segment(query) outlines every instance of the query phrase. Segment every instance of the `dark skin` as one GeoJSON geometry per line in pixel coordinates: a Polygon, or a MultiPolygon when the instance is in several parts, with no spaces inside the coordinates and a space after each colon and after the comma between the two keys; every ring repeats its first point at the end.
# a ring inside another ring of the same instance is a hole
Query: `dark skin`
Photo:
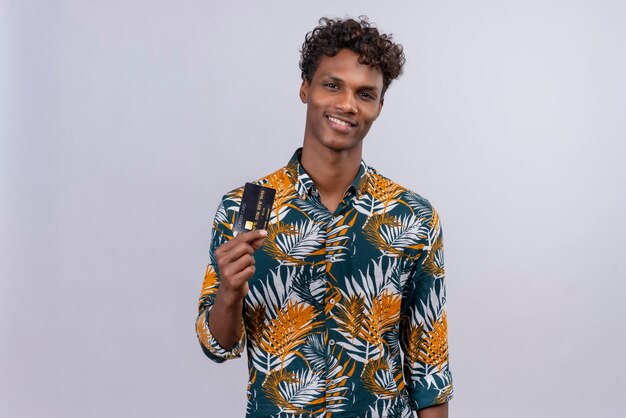
{"type": "Polygon", "coordinates": [[[373,67],[358,63],[358,53],[344,49],[333,57],[322,57],[310,83],[304,80],[300,89],[300,98],[307,106],[306,122],[301,163],[313,181],[320,193],[322,202],[332,213],[343,198],[344,193],[354,179],[359,169],[362,153],[362,143],[370,128],[381,112],[384,102],[382,95],[383,82],[381,72],[373,67]]]}
{"type": "Polygon", "coordinates": [[[267,234],[266,230],[254,230],[239,235],[220,246],[215,253],[221,280],[209,318],[209,328],[212,334],[223,348],[232,349],[241,338],[243,305],[244,299],[248,292],[248,280],[254,275],[255,269],[254,251],[261,247],[267,234]]]}
{"type": "MultiPolygon", "coordinates": [[[[332,214],[343,198],[345,192],[357,175],[361,162],[363,141],[373,123],[379,116],[384,103],[382,94],[383,82],[382,74],[377,68],[358,63],[358,53],[344,49],[333,57],[322,57],[310,83],[304,79],[300,89],[300,98],[307,106],[306,121],[301,163],[319,191],[322,202],[332,214]]],[[[212,334],[223,348],[232,349],[242,336],[242,316],[244,299],[248,291],[248,281],[254,274],[254,253],[264,242],[266,231],[252,231],[239,235],[219,247],[215,254],[220,274],[221,281],[209,319],[209,327],[212,334]]],[[[448,418],[448,405],[445,403],[418,410],[418,418],[448,418]]]]}

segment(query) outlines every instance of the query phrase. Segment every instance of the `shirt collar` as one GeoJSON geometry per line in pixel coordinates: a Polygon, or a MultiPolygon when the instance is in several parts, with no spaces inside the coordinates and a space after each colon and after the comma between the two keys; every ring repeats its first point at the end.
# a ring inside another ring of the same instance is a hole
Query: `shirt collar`
{"type": "MultiPolygon", "coordinates": [[[[286,167],[294,184],[294,186],[299,197],[305,200],[309,197],[318,193],[317,189],[313,182],[300,163],[302,148],[298,148],[294,153],[286,167]]],[[[346,194],[357,194],[357,198],[361,198],[363,194],[367,193],[369,182],[369,168],[362,159],[361,161],[359,171],[351,184],[346,191],[346,194]]]]}

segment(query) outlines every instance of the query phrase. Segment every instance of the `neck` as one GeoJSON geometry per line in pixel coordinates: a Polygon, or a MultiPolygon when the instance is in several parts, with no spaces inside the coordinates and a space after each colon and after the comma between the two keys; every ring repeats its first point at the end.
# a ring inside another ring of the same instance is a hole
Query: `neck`
{"type": "Polygon", "coordinates": [[[360,144],[349,150],[338,151],[334,151],[320,145],[316,142],[308,141],[305,138],[300,162],[322,196],[322,200],[341,200],[345,191],[353,181],[359,170],[361,161],[362,149],[360,144]]]}

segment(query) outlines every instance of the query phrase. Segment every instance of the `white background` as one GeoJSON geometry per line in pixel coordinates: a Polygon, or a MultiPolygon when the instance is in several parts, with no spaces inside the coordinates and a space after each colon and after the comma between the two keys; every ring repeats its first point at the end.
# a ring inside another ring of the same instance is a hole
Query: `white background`
{"type": "Polygon", "coordinates": [[[242,417],[245,409],[246,360],[217,365],[204,357],[194,334],[196,306],[207,258],[211,220],[222,193],[283,166],[302,141],[305,107],[299,101],[299,47],[320,16],[367,15],[406,48],[405,74],[388,90],[385,109],[366,140],[364,160],[389,177],[427,197],[441,212],[446,241],[451,366],[456,390],[450,417],[618,417],[624,415],[625,320],[626,180],[626,3],[622,1],[308,1],[62,1],[0,0],[0,417],[242,417]]]}

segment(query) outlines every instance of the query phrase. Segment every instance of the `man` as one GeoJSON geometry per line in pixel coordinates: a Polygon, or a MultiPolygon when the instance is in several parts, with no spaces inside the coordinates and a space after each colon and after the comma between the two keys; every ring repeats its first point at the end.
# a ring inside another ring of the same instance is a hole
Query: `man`
{"type": "Polygon", "coordinates": [[[255,183],[276,189],[276,196],[268,228],[236,235],[232,232],[244,188],[234,190],[224,196],[214,221],[210,258],[203,285],[196,328],[203,349],[207,356],[218,363],[239,356],[247,342],[249,374],[247,417],[411,417],[414,409],[420,418],[448,417],[447,402],[452,396],[452,383],[449,371],[442,238],[438,215],[425,199],[382,176],[361,161],[363,139],[382,110],[385,93],[392,80],[400,75],[404,61],[402,47],[364,20],[323,19],[306,37],[301,56],[302,83],[299,96],[307,108],[303,147],[297,150],[287,165],[255,183]]]}

